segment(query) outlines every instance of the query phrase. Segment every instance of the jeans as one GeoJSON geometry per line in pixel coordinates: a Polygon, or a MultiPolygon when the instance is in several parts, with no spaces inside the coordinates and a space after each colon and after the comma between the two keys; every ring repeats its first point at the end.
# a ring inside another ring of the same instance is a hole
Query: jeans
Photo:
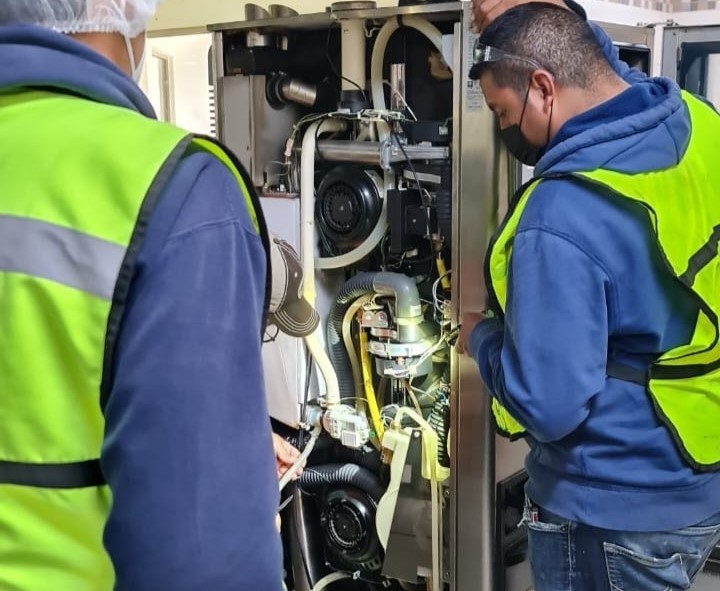
{"type": "Polygon", "coordinates": [[[524,519],[528,529],[530,560],[535,591],[676,591],[688,589],[720,539],[720,513],[698,525],[671,532],[655,533],[630,532],[605,530],[567,520],[542,509],[527,498],[524,519]]]}

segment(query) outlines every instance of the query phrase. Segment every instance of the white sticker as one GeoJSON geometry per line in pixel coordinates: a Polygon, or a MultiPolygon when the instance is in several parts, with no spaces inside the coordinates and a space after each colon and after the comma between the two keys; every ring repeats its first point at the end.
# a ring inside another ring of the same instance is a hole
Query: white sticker
{"type": "MultiPolygon", "coordinates": [[[[464,81],[465,91],[465,110],[470,112],[483,110],[484,105],[484,99],[480,85],[479,80],[470,80],[469,78],[464,81]]],[[[466,63],[465,71],[469,73],[473,63],[473,48],[478,35],[468,32],[466,39],[465,57],[466,63]]]]}

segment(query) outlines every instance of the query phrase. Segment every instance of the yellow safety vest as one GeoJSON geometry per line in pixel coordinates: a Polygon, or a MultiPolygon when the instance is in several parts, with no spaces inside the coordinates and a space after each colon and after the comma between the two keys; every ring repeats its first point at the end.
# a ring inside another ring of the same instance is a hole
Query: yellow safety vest
{"type": "MultiPolygon", "coordinates": [[[[592,185],[601,194],[618,196],[638,202],[645,207],[668,270],[694,297],[700,310],[691,340],[661,355],[637,381],[645,384],[657,414],[670,431],[684,458],[698,471],[720,470],[720,337],[718,317],[720,313],[720,257],[717,250],[720,237],[720,168],[715,160],[720,151],[720,116],[704,103],[687,93],[682,94],[692,122],[692,133],[688,147],[680,162],[671,168],[638,174],[627,174],[603,169],[566,175],[592,185]]],[[[506,304],[508,274],[512,250],[512,242],[524,210],[535,189],[544,180],[541,176],[520,191],[505,219],[494,235],[486,259],[487,281],[491,295],[504,314],[506,304]]],[[[512,438],[523,436],[526,430],[497,400],[493,400],[492,407],[499,433],[512,438]]]]}
{"type": "Polygon", "coordinates": [[[137,254],[155,203],[183,155],[201,149],[217,157],[236,176],[252,219],[267,248],[267,234],[252,183],[244,181],[245,172],[230,153],[210,139],[194,137],[181,130],[131,111],[67,94],[34,91],[0,93],[0,351],[0,589],[7,591],[96,591],[113,589],[114,573],[101,538],[112,498],[98,464],[104,427],[102,410],[110,388],[113,350],[137,254]]]}

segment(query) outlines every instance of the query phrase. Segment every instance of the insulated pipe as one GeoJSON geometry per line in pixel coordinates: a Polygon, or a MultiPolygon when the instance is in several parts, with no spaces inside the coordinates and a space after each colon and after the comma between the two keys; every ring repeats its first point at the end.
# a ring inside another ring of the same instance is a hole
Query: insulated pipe
{"type": "Polygon", "coordinates": [[[362,296],[372,292],[395,297],[396,320],[401,330],[405,330],[407,326],[415,327],[422,319],[421,303],[417,286],[412,278],[399,273],[377,272],[368,272],[355,275],[339,290],[335,304],[331,308],[327,323],[327,339],[328,353],[336,373],[341,398],[356,396],[351,366],[342,336],[342,330],[346,312],[352,303],[362,296]]]}
{"type": "MultiPolygon", "coordinates": [[[[310,305],[314,307],[316,300],[315,273],[315,190],[314,184],[316,136],[323,132],[344,130],[344,122],[332,119],[326,119],[311,124],[305,133],[302,146],[305,156],[301,160],[301,203],[300,207],[301,229],[301,257],[303,269],[303,295],[310,305]]],[[[305,337],[306,344],[324,380],[326,388],[326,402],[329,407],[340,403],[340,397],[337,377],[320,339],[320,326],[313,333],[305,337]]]]}
{"type": "Polygon", "coordinates": [[[336,374],[341,398],[354,397],[356,395],[350,362],[342,337],[342,327],[346,312],[352,303],[359,298],[373,292],[373,279],[376,274],[368,272],[355,275],[343,285],[337,296],[336,301],[331,308],[327,322],[327,344],[329,357],[336,374]]]}
{"type": "Polygon", "coordinates": [[[340,20],[341,32],[341,91],[364,90],[366,85],[366,53],[365,48],[366,40],[363,20],[357,19],[340,20]]]}
{"type": "MultiPolygon", "coordinates": [[[[387,20],[379,32],[374,45],[371,60],[371,83],[373,106],[376,110],[386,110],[383,85],[383,67],[385,53],[390,37],[400,27],[399,17],[387,20]]],[[[427,37],[442,55],[442,35],[438,29],[428,21],[420,17],[414,16],[407,16],[402,18],[402,25],[415,29],[427,37]]],[[[389,131],[384,129],[381,137],[387,137],[389,131]]]]}
{"type": "Polygon", "coordinates": [[[380,272],[375,274],[373,281],[373,289],[378,293],[385,295],[391,295],[395,298],[396,304],[396,315],[398,320],[415,320],[422,316],[422,312],[419,294],[416,282],[412,278],[400,273],[380,272]]]}
{"type": "Polygon", "coordinates": [[[379,478],[371,471],[355,464],[345,463],[347,464],[328,464],[309,467],[304,470],[299,479],[300,484],[304,489],[309,490],[327,485],[340,484],[347,484],[366,492],[376,503],[386,491],[379,478]]]}

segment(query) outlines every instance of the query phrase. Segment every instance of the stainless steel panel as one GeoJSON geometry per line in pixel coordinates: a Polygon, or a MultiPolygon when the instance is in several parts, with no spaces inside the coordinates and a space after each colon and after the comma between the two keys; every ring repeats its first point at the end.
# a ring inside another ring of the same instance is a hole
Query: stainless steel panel
{"type": "Polygon", "coordinates": [[[642,27],[602,22],[595,22],[600,25],[610,37],[616,45],[635,46],[652,49],[654,44],[654,37],[655,31],[653,27],[642,27]]]}
{"type": "MultiPolygon", "coordinates": [[[[494,431],[491,424],[488,398],[474,363],[469,357],[453,355],[451,425],[453,434],[452,451],[451,513],[454,530],[451,534],[451,554],[454,570],[452,590],[457,591],[494,590],[495,470],[494,431]]],[[[492,114],[478,99],[478,89],[467,84],[474,35],[469,31],[469,6],[466,6],[463,22],[456,27],[456,46],[454,72],[459,73],[455,80],[456,95],[454,117],[455,178],[453,220],[453,294],[456,314],[484,310],[485,294],[483,271],[484,252],[496,217],[498,198],[496,175],[498,155],[494,138],[494,123],[492,114]]]]}
{"type": "Polygon", "coordinates": [[[216,92],[219,100],[219,138],[233,150],[247,168],[256,186],[262,186],[265,181],[265,170],[275,162],[285,161],[283,151],[286,139],[290,136],[294,122],[298,119],[298,108],[291,104],[285,105],[282,109],[276,110],[269,106],[265,98],[265,76],[226,76],[218,79],[216,92]]]}

